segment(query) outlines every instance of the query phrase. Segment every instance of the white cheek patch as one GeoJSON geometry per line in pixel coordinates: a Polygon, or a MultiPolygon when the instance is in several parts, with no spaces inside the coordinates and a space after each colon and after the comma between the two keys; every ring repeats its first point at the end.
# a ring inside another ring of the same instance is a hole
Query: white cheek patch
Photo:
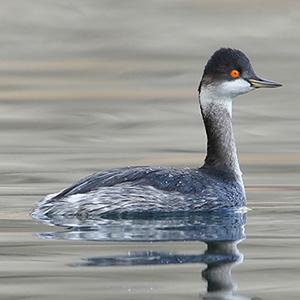
{"type": "Polygon", "coordinates": [[[232,100],[237,96],[248,92],[254,89],[249,82],[241,78],[237,78],[239,79],[224,82],[220,84],[211,84],[206,86],[202,86],[199,97],[202,109],[207,112],[208,108],[210,110],[212,105],[216,105],[228,111],[231,116],[232,109],[232,100]]]}
{"type": "Polygon", "coordinates": [[[247,93],[248,92],[254,89],[249,82],[241,78],[240,78],[230,81],[223,82],[219,87],[218,89],[219,93],[230,97],[231,98],[233,98],[241,94],[247,93]]]}

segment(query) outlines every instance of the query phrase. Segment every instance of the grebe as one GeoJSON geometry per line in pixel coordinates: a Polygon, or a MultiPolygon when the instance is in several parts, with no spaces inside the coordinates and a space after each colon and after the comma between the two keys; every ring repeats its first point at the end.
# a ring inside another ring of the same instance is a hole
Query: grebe
{"type": "Polygon", "coordinates": [[[237,155],[232,126],[232,101],[237,96],[258,88],[272,88],[281,86],[281,84],[259,78],[255,73],[248,58],[239,50],[228,48],[221,48],[214,53],[206,64],[198,90],[201,113],[203,118],[207,136],[207,155],[203,166],[195,169],[184,168],[180,169],[161,167],[129,167],[113,169],[96,173],[82,179],[70,186],[55,194],[49,195],[36,204],[31,213],[34,218],[39,219],[58,217],[96,218],[103,214],[144,213],[159,213],[209,211],[217,209],[240,208],[246,206],[246,197],[237,155]]]}

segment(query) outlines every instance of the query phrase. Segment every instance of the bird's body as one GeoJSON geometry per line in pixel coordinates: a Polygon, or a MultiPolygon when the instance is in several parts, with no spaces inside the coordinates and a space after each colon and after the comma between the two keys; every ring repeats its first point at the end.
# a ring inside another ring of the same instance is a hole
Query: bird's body
{"type": "Polygon", "coordinates": [[[206,211],[215,209],[246,206],[246,199],[243,184],[232,174],[223,172],[212,174],[202,169],[192,169],[186,168],[182,169],[155,167],[129,167],[114,169],[97,173],[85,178],[57,194],[51,196],[38,203],[40,207],[35,209],[35,213],[46,215],[63,215],[72,216],[76,212],[75,216],[94,217],[106,213],[136,213],[143,212],[150,213],[161,212],[206,211]]]}
{"type": "Polygon", "coordinates": [[[202,115],[207,135],[207,155],[203,166],[196,169],[185,168],[181,169],[157,167],[133,167],[121,168],[98,172],[80,180],[76,183],[56,194],[49,195],[37,203],[32,213],[33,217],[40,219],[53,216],[67,216],[93,218],[103,214],[142,213],[159,213],[208,211],[218,209],[245,207],[246,203],[246,197],[236,151],[232,127],[232,99],[238,95],[245,93],[259,87],[275,87],[281,85],[261,79],[256,76],[248,59],[241,51],[227,48],[221,48],[211,57],[206,66],[199,87],[199,98],[202,115]]]}

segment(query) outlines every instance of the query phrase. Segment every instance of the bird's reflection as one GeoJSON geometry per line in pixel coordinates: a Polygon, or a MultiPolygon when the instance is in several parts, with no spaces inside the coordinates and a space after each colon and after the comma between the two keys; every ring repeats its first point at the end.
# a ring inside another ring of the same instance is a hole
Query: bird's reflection
{"type": "Polygon", "coordinates": [[[119,218],[100,218],[96,220],[62,219],[51,220],[52,224],[68,227],[68,231],[40,233],[39,237],[50,239],[56,239],[104,241],[154,241],[201,241],[207,243],[207,250],[201,254],[181,254],[170,252],[154,252],[150,251],[129,253],[123,256],[89,257],[74,265],[79,267],[86,266],[124,266],[147,265],[182,264],[203,263],[208,266],[202,273],[202,278],[207,281],[207,290],[205,294],[201,294],[201,299],[252,299],[248,297],[233,296],[236,287],[231,276],[231,268],[243,262],[243,256],[236,247],[245,237],[244,229],[246,222],[246,213],[242,212],[223,211],[201,214],[183,214],[145,216],[130,216],[119,218]]]}
{"type": "Polygon", "coordinates": [[[102,217],[98,219],[85,219],[81,220],[76,218],[71,219],[63,218],[51,219],[51,224],[54,225],[67,227],[69,230],[57,232],[40,233],[39,237],[51,239],[83,240],[102,241],[194,241],[212,242],[221,241],[239,241],[245,239],[244,226],[246,222],[246,213],[239,213],[232,211],[216,211],[211,213],[183,214],[138,215],[112,216],[102,217]]]}

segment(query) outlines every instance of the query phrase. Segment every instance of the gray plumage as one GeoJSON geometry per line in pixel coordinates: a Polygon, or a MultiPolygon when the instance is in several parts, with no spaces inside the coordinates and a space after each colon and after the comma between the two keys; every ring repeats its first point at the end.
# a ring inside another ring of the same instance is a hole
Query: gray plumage
{"type": "Polygon", "coordinates": [[[217,209],[238,208],[246,206],[246,197],[241,173],[238,162],[231,120],[233,97],[250,91],[258,87],[276,87],[280,84],[264,80],[256,76],[248,59],[241,51],[227,48],[222,48],[213,54],[206,66],[199,87],[199,98],[202,115],[207,135],[207,156],[202,167],[195,169],[185,168],[181,169],[157,167],[131,167],[114,169],[96,173],[84,178],[56,194],[49,195],[36,204],[32,212],[32,216],[38,219],[52,218],[51,216],[63,216],[83,218],[94,218],[104,214],[145,213],[166,213],[208,211],[217,209]]]}
{"type": "Polygon", "coordinates": [[[210,210],[212,209],[245,206],[245,200],[243,188],[229,173],[211,174],[201,169],[192,170],[187,168],[183,169],[152,167],[126,167],[97,173],[83,179],[66,189],[39,202],[32,213],[36,216],[49,215],[61,215],[70,216],[75,215],[79,217],[95,217],[101,214],[111,213],[146,212],[170,212],[210,210]]]}

